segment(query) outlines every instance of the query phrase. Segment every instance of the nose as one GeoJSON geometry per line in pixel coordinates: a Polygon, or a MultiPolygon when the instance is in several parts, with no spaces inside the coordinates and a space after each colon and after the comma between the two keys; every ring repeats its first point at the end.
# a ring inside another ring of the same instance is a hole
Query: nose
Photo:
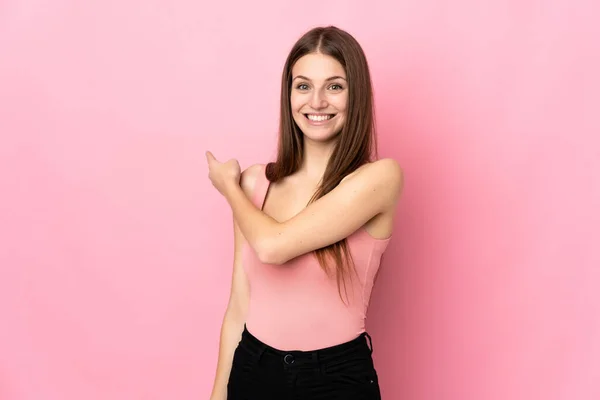
{"type": "Polygon", "coordinates": [[[324,108],[328,105],[326,100],[321,91],[317,90],[315,90],[311,98],[310,105],[312,108],[316,110],[324,108]]]}

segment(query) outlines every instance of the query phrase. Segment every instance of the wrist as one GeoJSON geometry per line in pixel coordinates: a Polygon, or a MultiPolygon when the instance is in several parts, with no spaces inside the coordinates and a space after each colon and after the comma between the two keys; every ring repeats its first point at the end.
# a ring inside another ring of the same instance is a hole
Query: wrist
{"type": "Polygon", "coordinates": [[[235,195],[237,191],[241,191],[241,187],[240,187],[239,183],[233,180],[229,180],[225,185],[224,188],[224,194],[228,201],[229,199],[230,201],[231,197],[235,195]]]}

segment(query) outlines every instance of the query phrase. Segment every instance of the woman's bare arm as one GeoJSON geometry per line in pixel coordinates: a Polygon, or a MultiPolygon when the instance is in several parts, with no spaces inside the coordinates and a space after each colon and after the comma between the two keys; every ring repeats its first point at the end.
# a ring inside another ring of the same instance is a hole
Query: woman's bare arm
{"type": "Polygon", "coordinates": [[[333,190],[308,206],[296,216],[284,222],[278,222],[254,206],[237,183],[233,183],[227,188],[224,194],[228,201],[241,231],[248,242],[254,249],[262,262],[273,264],[281,264],[298,256],[334,243],[347,237],[377,215],[394,207],[403,187],[403,171],[394,159],[382,159],[362,167],[357,173],[344,180],[333,190]]]}
{"type": "MultiPolygon", "coordinates": [[[[210,400],[226,400],[227,394],[227,384],[230,374],[234,351],[240,340],[246,318],[249,294],[248,282],[243,268],[241,251],[244,237],[234,218],[233,224],[234,236],[234,258],[231,288],[229,302],[223,319],[220,336],[219,352],[215,379],[210,400]]],[[[245,196],[250,197],[254,187],[258,170],[255,166],[244,171],[241,178],[241,186],[245,196]]]]}

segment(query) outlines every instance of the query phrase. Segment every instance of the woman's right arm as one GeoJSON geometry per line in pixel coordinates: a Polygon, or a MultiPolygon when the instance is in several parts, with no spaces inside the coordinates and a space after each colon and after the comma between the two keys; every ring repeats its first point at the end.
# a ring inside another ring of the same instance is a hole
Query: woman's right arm
{"type": "MultiPolygon", "coordinates": [[[[224,316],[221,329],[218,360],[215,379],[210,400],[227,400],[227,385],[231,369],[234,352],[240,340],[244,326],[248,307],[249,287],[242,263],[242,245],[245,239],[234,219],[233,223],[234,237],[234,256],[231,288],[229,301],[224,316]]],[[[255,165],[242,172],[240,185],[249,199],[254,190],[257,174],[260,170],[260,165],[255,165]]]]}

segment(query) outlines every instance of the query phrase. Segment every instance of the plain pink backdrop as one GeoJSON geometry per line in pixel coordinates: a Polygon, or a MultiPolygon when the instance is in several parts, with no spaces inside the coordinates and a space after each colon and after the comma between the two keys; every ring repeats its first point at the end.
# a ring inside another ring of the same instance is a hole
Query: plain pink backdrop
{"type": "Polygon", "coordinates": [[[278,120],[279,80],[286,54],[302,33],[316,25],[334,24],[354,34],[368,55],[375,87],[381,156],[398,158],[405,171],[406,184],[392,241],[375,288],[368,323],[385,400],[590,400],[600,398],[600,136],[600,53],[597,2],[564,0],[456,1],[302,1],[209,2],[152,0],[94,2],[3,0],[0,9],[0,400],[94,400],[207,399],[213,380],[221,319],[227,302],[232,264],[232,229],[230,209],[208,181],[203,151],[210,150],[221,160],[236,156],[244,167],[273,158],[278,120]]]}

